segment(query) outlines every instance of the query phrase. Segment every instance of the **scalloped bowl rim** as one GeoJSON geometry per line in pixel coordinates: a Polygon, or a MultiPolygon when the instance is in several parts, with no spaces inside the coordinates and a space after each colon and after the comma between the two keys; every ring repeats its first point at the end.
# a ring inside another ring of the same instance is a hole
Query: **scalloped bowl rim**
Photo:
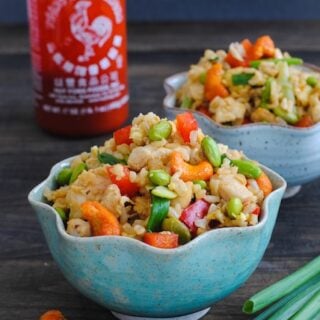
{"type": "Polygon", "coordinates": [[[117,239],[124,243],[132,243],[148,251],[158,254],[172,255],[187,250],[190,246],[195,246],[209,235],[215,233],[215,234],[236,233],[240,231],[246,232],[263,229],[267,222],[269,213],[266,209],[268,204],[274,193],[286,190],[287,182],[278,174],[264,165],[260,164],[261,168],[279,182],[279,186],[268,195],[263,202],[262,211],[263,213],[262,218],[255,226],[239,227],[226,227],[208,231],[198,236],[186,244],[182,245],[177,248],[171,249],[163,249],[150,246],[139,240],[122,236],[104,236],[84,237],[82,238],[69,235],[66,231],[63,223],[59,215],[53,207],[43,201],[39,201],[34,198],[37,192],[54,179],[57,170],[69,165],[71,160],[75,158],[75,156],[73,156],[56,163],[51,169],[48,177],[30,191],[28,195],[28,201],[34,206],[50,211],[56,218],[56,227],[60,236],[66,240],[72,242],[94,242],[102,239],[107,242],[112,238],[117,239]]]}
{"type": "MultiPolygon", "coordinates": [[[[166,93],[166,95],[163,101],[164,108],[178,110],[181,112],[181,110],[192,112],[207,119],[211,121],[214,126],[222,129],[231,131],[236,130],[248,128],[271,128],[271,129],[275,128],[286,131],[290,132],[298,133],[296,132],[305,133],[309,133],[313,131],[317,131],[320,127],[320,122],[317,123],[310,127],[304,128],[296,127],[288,125],[277,124],[261,123],[253,123],[238,125],[230,126],[226,126],[218,123],[208,116],[196,110],[188,110],[182,109],[176,106],[172,106],[166,102],[172,98],[176,99],[176,93],[177,89],[170,85],[169,82],[172,78],[185,78],[188,72],[184,71],[171,75],[164,80],[164,86],[166,93]],[[166,89],[171,88],[168,90],[166,89]]],[[[320,72],[320,67],[309,63],[305,63],[302,65],[314,71],[320,72]]]]}

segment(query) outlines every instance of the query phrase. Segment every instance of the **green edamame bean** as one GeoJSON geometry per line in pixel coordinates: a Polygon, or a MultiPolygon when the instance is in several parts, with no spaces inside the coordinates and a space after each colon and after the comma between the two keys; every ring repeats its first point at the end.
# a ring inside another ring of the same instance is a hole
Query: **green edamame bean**
{"type": "Polygon", "coordinates": [[[309,76],[306,80],[306,82],[309,86],[314,87],[316,86],[318,82],[317,78],[313,76],[309,76]]]}
{"type": "Polygon", "coordinates": [[[239,214],[241,213],[243,206],[241,199],[237,198],[238,197],[234,197],[230,199],[227,204],[227,210],[228,216],[232,219],[236,219],[239,214]]]}
{"type": "Polygon", "coordinates": [[[69,168],[63,168],[59,173],[56,178],[56,180],[59,186],[63,186],[69,184],[70,179],[72,174],[72,170],[69,168]]]}
{"type": "Polygon", "coordinates": [[[249,178],[257,179],[262,173],[262,171],[258,165],[257,165],[253,162],[249,160],[240,160],[236,159],[238,160],[233,160],[232,159],[231,164],[238,167],[238,172],[244,175],[249,178]]]}
{"type": "Polygon", "coordinates": [[[173,199],[177,197],[177,194],[174,192],[163,186],[157,186],[151,191],[152,195],[162,198],[169,199],[173,199]]]}
{"type": "Polygon", "coordinates": [[[201,188],[202,189],[207,189],[207,185],[205,181],[203,180],[197,180],[193,181],[193,184],[199,185],[201,188]]]}
{"type": "Polygon", "coordinates": [[[152,141],[160,141],[169,137],[172,131],[172,127],[170,122],[166,120],[161,120],[160,122],[151,127],[151,128],[149,131],[149,139],[152,141]]]}
{"type": "Polygon", "coordinates": [[[65,210],[61,208],[55,208],[56,212],[58,213],[64,223],[65,222],[67,221],[67,214],[65,210]]]}
{"type": "Polygon", "coordinates": [[[190,241],[191,239],[191,234],[189,230],[184,223],[173,217],[169,217],[169,218],[164,219],[162,225],[162,230],[165,231],[169,231],[179,235],[179,242],[180,244],[184,244],[190,241]]]}
{"type": "Polygon", "coordinates": [[[80,163],[79,165],[72,170],[72,173],[70,179],[69,184],[73,183],[78,177],[86,168],[86,164],[84,163],[80,163]]]}
{"type": "Polygon", "coordinates": [[[218,145],[217,144],[211,137],[207,136],[202,140],[201,145],[202,149],[205,155],[211,164],[215,167],[220,167],[221,163],[221,156],[218,145]]]}
{"type": "Polygon", "coordinates": [[[158,170],[152,170],[150,171],[148,176],[150,181],[155,185],[163,186],[167,186],[170,182],[171,176],[165,171],[160,169],[158,170]]]}

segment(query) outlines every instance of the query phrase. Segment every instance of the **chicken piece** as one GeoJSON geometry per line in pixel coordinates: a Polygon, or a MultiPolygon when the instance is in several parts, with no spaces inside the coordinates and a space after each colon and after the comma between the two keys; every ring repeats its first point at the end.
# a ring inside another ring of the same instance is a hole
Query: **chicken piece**
{"type": "Polygon", "coordinates": [[[151,201],[150,197],[145,197],[136,197],[134,200],[134,211],[138,213],[141,217],[147,217],[150,215],[151,205],[151,201]]]}
{"type": "Polygon", "coordinates": [[[209,109],[213,114],[213,118],[216,122],[221,123],[232,122],[237,120],[241,120],[244,118],[246,110],[246,106],[242,103],[238,101],[231,97],[228,97],[224,99],[220,97],[215,97],[210,104],[209,109]]]}
{"type": "Polygon", "coordinates": [[[73,236],[80,237],[87,237],[91,236],[91,230],[89,222],[83,220],[78,218],[74,218],[76,219],[70,219],[67,224],[67,233],[73,236]]]}
{"type": "Polygon", "coordinates": [[[148,141],[148,133],[151,127],[156,124],[161,120],[158,116],[151,112],[149,112],[149,113],[145,115],[141,114],[133,120],[130,135],[130,137],[133,141],[135,145],[140,146],[145,145],[148,141]]]}
{"type": "Polygon", "coordinates": [[[201,101],[203,97],[204,93],[204,85],[199,82],[192,82],[188,88],[189,94],[193,100],[197,101],[201,101]]]}
{"type": "Polygon", "coordinates": [[[180,173],[176,173],[176,174],[172,176],[171,181],[169,185],[169,189],[177,193],[177,198],[176,198],[171,201],[171,204],[174,208],[177,204],[182,208],[186,208],[190,203],[192,199],[193,195],[193,183],[189,181],[190,182],[185,182],[180,179],[179,177],[180,173]]]}
{"type": "Polygon", "coordinates": [[[235,179],[228,179],[226,180],[222,180],[219,184],[219,188],[218,192],[221,197],[227,201],[231,198],[234,197],[240,198],[243,202],[244,201],[252,197],[253,197],[253,193],[248,190],[244,185],[237,180],[235,179]]]}
{"type": "Polygon", "coordinates": [[[268,75],[268,76],[275,77],[277,76],[278,72],[277,64],[274,63],[269,61],[265,61],[260,64],[260,70],[264,73],[268,75]]]}
{"type": "Polygon", "coordinates": [[[87,200],[87,197],[85,193],[82,189],[81,187],[72,185],[72,187],[69,191],[66,198],[67,202],[70,204],[70,217],[71,219],[76,218],[81,218],[82,216],[81,210],[80,208],[81,204],[87,200]]]}
{"type": "Polygon", "coordinates": [[[126,213],[125,205],[125,201],[128,200],[129,203],[129,199],[125,196],[121,196],[120,190],[119,189],[117,185],[113,184],[107,187],[101,199],[101,204],[110,211],[117,217],[121,216],[122,214],[126,213]]]}
{"type": "Polygon", "coordinates": [[[104,167],[98,167],[100,168],[93,169],[89,171],[84,171],[78,178],[74,183],[69,186],[68,191],[66,195],[66,200],[70,205],[70,218],[81,218],[82,216],[81,210],[80,208],[81,204],[87,200],[93,200],[100,201],[106,189],[111,183],[111,182],[106,173],[104,167]]]}
{"type": "Polygon", "coordinates": [[[277,122],[277,117],[268,110],[264,108],[258,108],[252,112],[251,116],[251,120],[254,122],[268,122],[273,123],[277,122]]]}
{"type": "Polygon", "coordinates": [[[166,163],[166,159],[170,154],[172,151],[166,148],[154,146],[152,145],[146,145],[148,146],[134,148],[128,159],[128,164],[129,168],[135,170],[135,171],[139,171],[148,164],[148,162],[154,160],[152,159],[156,159],[166,163]]]}
{"type": "Polygon", "coordinates": [[[47,198],[48,201],[53,202],[54,206],[55,207],[64,209],[68,208],[68,203],[66,199],[66,196],[70,187],[68,186],[63,186],[56,190],[52,190],[48,189],[48,188],[44,190],[44,194],[45,198],[47,198]]]}
{"type": "Polygon", "coordinates": [[[133,149],[130,155],[129,155],[127,163],[128,163],[129,168],[134,170],[139,171],[144,167],[146,166],[148,161],[152,156],[152,150],[151,152],[150,148],[144,147],[138,147],[134,149],[133,149]]]}

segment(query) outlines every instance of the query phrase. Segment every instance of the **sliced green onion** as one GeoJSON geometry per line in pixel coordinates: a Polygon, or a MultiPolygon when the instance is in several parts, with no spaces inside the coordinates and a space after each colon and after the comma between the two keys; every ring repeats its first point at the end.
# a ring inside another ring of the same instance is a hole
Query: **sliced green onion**
{"type": "Polygon", "coordinates": [[[221,157],[221,163],[220,167],[222,165],[225,159],[229,159],[227,160],[232,161],[228,158],[227,154],[222,154],[221,157]]]}
{"type": "Polygon", "coordinates": [[[232,77],[232,81],[233,85],[248,85],[249,80],[254,76],[254,73],[240,73],[238,74],[233,74],[232,77]]]}
{"type": "Polygon", "coordinates": [[[67,221],[67,214],[65,210],[61,208],[55,208],[56,212],[58,213],[64,223],[65,222],[67,221]]]}
{"type": "Polygon", "coordinates": [[[261,98],[261,107],[265,107],[264,108],[270,103],[271,99],[271,91],[272,79],[270,78],[269,77],[266,81],[264,88],[262,89],[261,98]]]}
{"type": "Polygon", "coordinates": [[[300,294],[303,293],[304,296],[307,290],[308,291],[310,287],[318,283],[319,285],[320,281],[320,274],[308,281],[304,284],[299,287],[295,290],[278,301],[268,308],[263,312],[253,319],[256,320],[269,320],[272,315],[274,316],[278,314],[278,313],[284,306],[288,307],[287,304],[288,303],[294,299],[300,294]]]}
{"type": "Polygon", "coordinates": [[[314,320],[319,319],[320,309],[320,289],[318,289],[318,290],[311,298],[302,308],[302,309],[297,312],[294,316],[289,319],[294,320],[314,320]]]}
{"type": "Polygon", "coordinates": [[[207,60],[210,61],[208,62],[214,63],[218,61],[219,59],[219,57],[217,56],[215,57],[207,60]]]}
{"type": "Polygon", "coordinates": [[[290,74],[288,64],[285,62],[280,62],[279,64],[279,68],[278,83],[281,85],[283,94],[287,99],[291,101],[295,101],[295,98],[293,89],[292,84],[290,81],[290,74]]]}
{"type": "Polygon", "coordinates": [[[174,192],[163,186],[157,186],[150,192],[154,195],[161,198],[170,199],[175,199],[177,196],[178,195],[174,192]]]}
{"type": "Polygon", "coordinates": [[[288,112],[280,107],[277,107],[273,110],[276,115],[284,120],[288,123],[291,124],[295,124],[299,119],[296,111],[295,102],[295,97],[293,87],[291,82],[290,81],[290,77],[288,63],[282,60],[279,64],[279,73],[277,81],[281,87],[282,92],[284,97],[286,98],[294,104],[292,112],[288,112]]]}
{"type": "Polygon", "coordinates": [[[193,103],[193,101],[190,97],[186,96],[183,99],[181,104],[180,107],[184,109],[190,109],[193,103]]]}
{"type": "Polygon", "coordinates": [[[294,124],[298,122],[299,120],[299,118],[297,114],[292,112],[290,113],[284,110],[280,107],[277,107],[273,110],[276,115],[286,121],[286,122],[290,124],[294,124]]]}
{"type": "Polygon", "coordinates": [[[252,314],[266,307],[276,301],[289,294],[315,276],[320,273],[320,256],[319,256],[313,260],[292,274],[284,278],[278,282],[266,288],[253,296],[248,300],[244,304],[243,308],[243,312],[248,314],[252,314]]]}
{"type": "Polygon", "coordinates": [[[126,161],[122,159],[119,159],[115,157],[111,154],[107,153],[98,153],[98,159],[100,163],[114,165],[119,163],[124,164],[126,164],[126,161]]]}
{"type": "Polygon", "coordinates": [[[71,168],[63,168],[59,173],[56,178],[56,180],[59,186],[61,186],[68,185],[72,174],[72,172],[71,168]]]}
{"type": "Polygon", "coordinates": [[[276,63],[281,62],[285,62],[289,65],[299,65],[303,64],[303,60],[301,58],[291,57],[289,58],[283,58],[271,59],[267,59],[255,60],[250,62],[250,67],[255,68],[259,68],[261,63],[264,62],[271,62],[276,63]]]}
{"type": "Polygon", "coordinates": [[[206,72],[204,72],[200,74],[199,79],[200,83],[204,85],[205,84],[207,75],[206,72]]]}
{"type": "Polygon", "coordinates": [[[81,163],[73,169],[72,170],[72,175],[71,175],[69,183],[70,183],[70,184],[74,182],[83,171],[86,170],[87,167],[85,163],[81,163]]]}
{"type": "Polygon", "coordinates": [[[317,78],[313,76],[309,76],[306,80],[306,82],[309,86],[314,87],[316,86],[318,82],[317,78]]]}
{"type": "Polygon", "coordinates": [[[152,196],[152,200],[151,211],[146,228],[148,232],[160,231],[162,222],[166,217],[168,214],[170,204],[170,200],[162,198],[160,198],[156,196],[152,196]]]}

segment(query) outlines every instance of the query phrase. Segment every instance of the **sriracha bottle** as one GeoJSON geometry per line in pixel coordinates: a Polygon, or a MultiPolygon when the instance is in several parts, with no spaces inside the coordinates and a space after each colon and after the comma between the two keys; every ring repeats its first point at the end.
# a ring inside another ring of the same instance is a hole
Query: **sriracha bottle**
{"type": "Polygon", "coordinates": [[[28,0],[28,11],[30,27],[30,37],[34,88],[37,120],[41,127],[53,133],[70,136],[84,136],[100,134],[115,129],[123,124],[128,114],[127,49],[125,0],[28,0]]]}

